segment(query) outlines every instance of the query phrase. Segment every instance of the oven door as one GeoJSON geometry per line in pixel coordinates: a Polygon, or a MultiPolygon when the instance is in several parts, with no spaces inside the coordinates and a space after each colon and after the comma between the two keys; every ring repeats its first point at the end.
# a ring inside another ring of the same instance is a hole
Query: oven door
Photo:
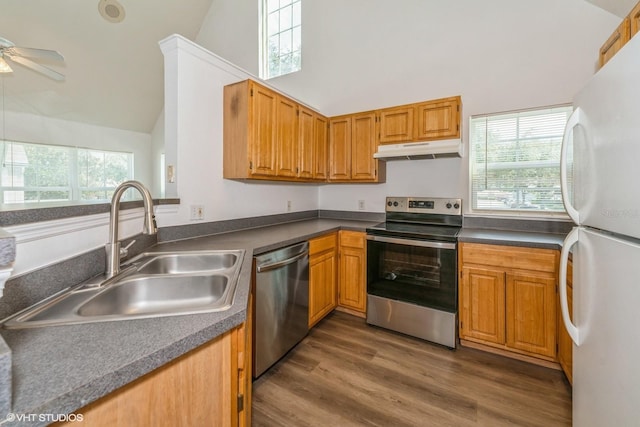
{"type": "Polygon", "coordinates": [[[367,294],[379,297],[413,304],[453,313],[457,313],[457,251],[455,242],[445,242],[400,238],[368,234],[367,239],[367,294]]]}

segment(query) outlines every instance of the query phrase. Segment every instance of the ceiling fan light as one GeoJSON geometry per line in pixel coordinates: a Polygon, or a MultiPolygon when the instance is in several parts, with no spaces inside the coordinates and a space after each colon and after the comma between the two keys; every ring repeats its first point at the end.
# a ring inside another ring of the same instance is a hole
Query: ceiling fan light
{"type": "Polygon", "coordinates": [[[0,57],[0,73],[10,73],[13,71],[12,69],[4,59],[5,58],[0,57]]]}

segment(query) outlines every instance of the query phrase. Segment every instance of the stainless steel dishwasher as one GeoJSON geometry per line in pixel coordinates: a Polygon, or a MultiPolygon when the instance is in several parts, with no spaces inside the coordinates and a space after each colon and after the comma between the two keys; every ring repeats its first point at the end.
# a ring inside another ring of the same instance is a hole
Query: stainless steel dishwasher
{"type": "Polygon", "coordinates": [[[308,334],[309,269],[308,250],[308,242],[304,242],[261,255],[255,257],[256,272],[255,295],[253,375],[256,379],[276,362],[308,334]]]}

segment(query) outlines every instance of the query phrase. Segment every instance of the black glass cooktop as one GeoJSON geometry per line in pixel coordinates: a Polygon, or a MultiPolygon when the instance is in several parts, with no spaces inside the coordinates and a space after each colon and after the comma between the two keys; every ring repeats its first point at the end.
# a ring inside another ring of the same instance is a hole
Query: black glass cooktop
{"type": "Polygon", "coordinates": [[[383,222],[367,229],[367,233],[371,234],[410,238],[427,240],[450,241],[456,241],[460,228],[457,226],[435,225],[395,222],[383,222]]]}

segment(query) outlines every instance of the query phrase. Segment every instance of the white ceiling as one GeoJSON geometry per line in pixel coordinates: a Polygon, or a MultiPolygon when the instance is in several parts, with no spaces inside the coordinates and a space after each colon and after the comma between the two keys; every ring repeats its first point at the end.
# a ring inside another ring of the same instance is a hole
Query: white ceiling
{"type": "MultiPolygon", "coordinates": [[[[63,66],[50,65],[67,76],[65,82],[57,82],[13,63],[14,73],[4,76],[6,110],[19,111],[93,124],[148,133],[153,129],[163,105],[163,59],[157,42],[174,32],[194,40],[213,0],[119,0],[127,13],[122,23],[110,23],[101,17],[98,10],[99,0],[0,0],[0,35],[20,46],[58,50],[66,58],[63,66]]],[[[585,0],[620,17],[625,16],[638,0],[585,0]]]]}
{"type": "Polygon", "coordinates": [[[585,0],[621,18],[625,17],[628,14],[638,1],[639,0],[585,0]]]}
{"type": "Polygon", "coordinates": [[[98,0],[0,0],[0,35],[19,46],[58,50],[65,58],[64,65],[45,64],[67,76],[65,82],[57,82],[12,62],[13,74],[4,74],[5,109],[26,112],[86,123],[150,133],[163,106],[163,58],[157,42],[175,32],[194,40],[213,0],[118,0],[125,10],[125,19],[120,23],[108,23],[98,12],[98,0]]]}

